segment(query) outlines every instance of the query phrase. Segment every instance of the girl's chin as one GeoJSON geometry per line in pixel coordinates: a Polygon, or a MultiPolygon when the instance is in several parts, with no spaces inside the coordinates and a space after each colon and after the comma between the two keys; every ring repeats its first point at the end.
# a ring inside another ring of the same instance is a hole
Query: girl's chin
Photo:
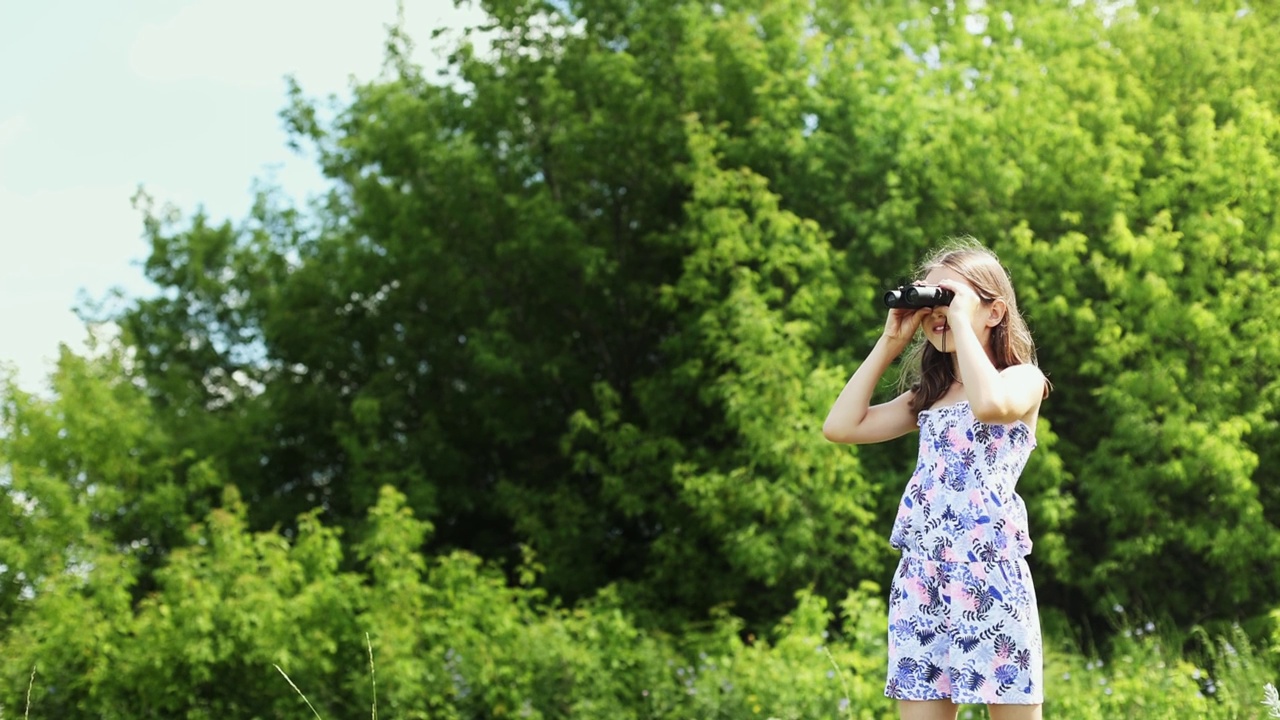
{"type": "Polygon", "coordinates": [[[954,344],[950,340],[949,333],[944,342],[944,337],[929,337],[928,341],[937,351],[949,354],[954,353],[955,349],[954,344]]]}

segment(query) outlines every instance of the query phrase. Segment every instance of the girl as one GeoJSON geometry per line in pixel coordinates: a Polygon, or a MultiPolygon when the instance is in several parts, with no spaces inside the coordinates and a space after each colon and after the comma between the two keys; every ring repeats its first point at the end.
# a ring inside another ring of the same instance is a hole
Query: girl
{"type": "Polygon", "coordinates": [[[939,286],[955,294],[949,306],[890,310],[881,339],[838,396],[824,424],[824,436],[837,443],[876,443],[920,429],[919,460],[901,501],[889,542],[903,553],[892,583],[889,608],[889,669],[886,696],[897,699],[902,720],[955,720],[959,703],[987,704],[992,720],[1041,719],[1042,689],[1042,645],[1035,594],[1025,557],[1031,550],[1025,507],[1014,486],[1034,446],[1037,415],[1050,386],[1035,362],[1035,345],[1018,310],[1012,283],[996,256],[970,239],[942,250],[923,264],[919,285],[939,286]],[[905,391],[889,402],[871,406],[872,391],[886,370],[919,330],[925,336],[906,359],[905,391]]]}

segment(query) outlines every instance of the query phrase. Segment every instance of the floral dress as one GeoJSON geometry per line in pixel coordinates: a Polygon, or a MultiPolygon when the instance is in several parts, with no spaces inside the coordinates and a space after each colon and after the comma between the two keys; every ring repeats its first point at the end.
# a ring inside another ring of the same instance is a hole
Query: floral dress
{"type": "Polygon", "coordinates": [[[1025,423],[989,424],[976,420],[967,401],[919,412],[920,442],[918,464],[904,492],[891,535],[891,544],[903,553],[891,586],[889,614],[889,669],[885,695],[902,700],[949,699],[956,703],[991,704],[1038,704],[1042,702],[1042,645],[1035,593],[1025,557],[1031,550],[1025,506],[1014,487],[1036,443],[1033,432],[1025,423]]]}

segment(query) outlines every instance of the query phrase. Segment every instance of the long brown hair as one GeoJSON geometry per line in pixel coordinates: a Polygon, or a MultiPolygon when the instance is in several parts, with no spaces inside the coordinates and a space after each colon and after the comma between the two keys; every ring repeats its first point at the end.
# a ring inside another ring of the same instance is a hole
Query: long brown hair
{"type": "MultiPolygon", "coordinates": [[[[965,236],[949,242],[924,261],[918,270],[917,279],[922,279],[936,268],[945,267],[963,277],[983,300],[1002,300],[1007,308],[1001,322],[991,329],[990,347],[993,363],[998,371],[1016,365],[1037,362],[1035,345],[1028,327],[1018,308],[1015,291],[1008,273],[995,254],[972,237],[965,236]]],[[[904,360],[905,369],[900,380],[901,389],[911,389],[914,393],[909,406],[917,413],[930,407],[945,394],[956,379],[951,358],[921,337],[908,352],[904,360]]],[[[1046,380],[1046,396],[1050,386],[1046,380]]]]}

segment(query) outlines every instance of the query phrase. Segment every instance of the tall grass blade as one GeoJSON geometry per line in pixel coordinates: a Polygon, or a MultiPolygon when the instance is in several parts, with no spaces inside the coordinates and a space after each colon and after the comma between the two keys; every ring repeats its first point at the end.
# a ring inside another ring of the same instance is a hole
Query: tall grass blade
{"type": "Polygon", "coordinates": [[[853,716],[851,697],[848,685],[847,685],[844,673],[837,663],[825,644],[822,648],[828,659],[832,665],[840,681],[844,694],[846,704],[845,709],[849,716],[850,720],[852,720],[853,716]]]}
{"type": "Polygon", "coordinates": [[[279,665],[273,665],[300,696],[311,710],[318,720],[322,720],[322,718],[302,692],[293,682],[285,672],[279,665]]]}
{"type": "Polygon", "coordinates": [[[366,631],[366,641],[368,648],[369,655],[370,673],[373,693],[372,708],[372,720],[377,720],[377,697],[375,668],[373,652],[370,637],[366,631]]]}
{"type": "Polygon", "coordinates": [[[31,694],[34,683],[34,679],[36,674],[36,668],[33,666],[26,695],[26,705],[24,713],[24,720],[29,720],[29,712],[31,704],[31,694]]]}

